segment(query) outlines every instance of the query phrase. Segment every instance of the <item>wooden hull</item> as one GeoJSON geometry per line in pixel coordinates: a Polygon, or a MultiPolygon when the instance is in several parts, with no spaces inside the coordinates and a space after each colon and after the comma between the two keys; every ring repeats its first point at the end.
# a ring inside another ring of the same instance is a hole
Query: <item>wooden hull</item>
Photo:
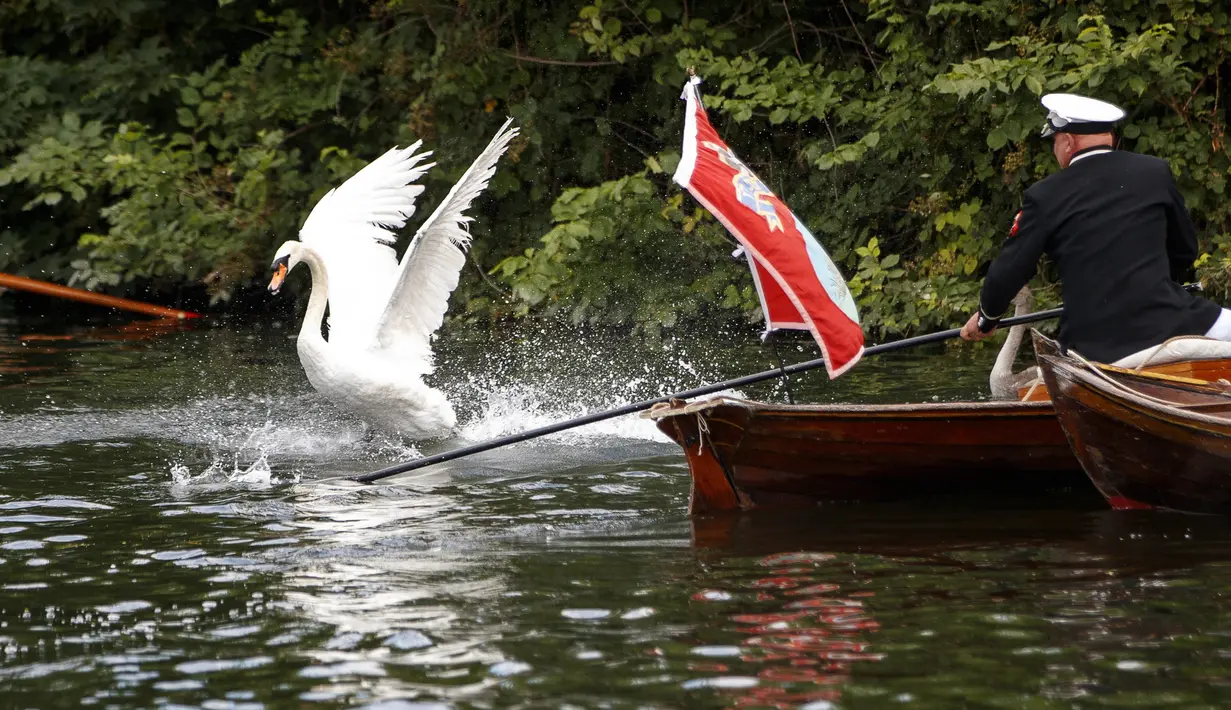
{"type": "Polygon", "coordinates": [[[1050,354],[1039,359],[1061,423],[1076,456],[1093,483],[1114,508],[1158,508],[1197,513],[1231,513],[1231,400],[1226,388],[1187,381],[1169,382],[1109,368],[1100,375],[1074,360],[1050,354]]]}
{"type": "Polygon", "coordinates": [[[773,405],[721,397],[690,405],[679,403],[654,413],[660,428],[684,448],[693,482],[690,514],[789,505],[815,505],[817,501],[890,500],[937,494],[1036,491],[1069,485],[1088,489],[1049,403],[998,402],[903,405],[773,405]]]}

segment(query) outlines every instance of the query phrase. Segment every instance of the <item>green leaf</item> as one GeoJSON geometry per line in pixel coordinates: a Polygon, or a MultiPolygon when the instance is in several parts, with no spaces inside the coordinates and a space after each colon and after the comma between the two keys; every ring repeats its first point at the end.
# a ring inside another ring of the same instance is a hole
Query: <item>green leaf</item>
{"type": "Polygon", "coordinates": [[[197,89],[190,86],[185,86],[180,89],[180,96],[183,103],[189,106],[195,106],[201,102],[201,96],[197,89]]]}
{"type": "Polygon", "coordinates": [[[185,107],[181,107],[176,110],[177,119],[180,125],[189,128],[196,126],[196,116],[191,110],[185,107]]]}
{"type": "Polygon", "coordinates": [[[1037,77],[1030,75],[1025,78],[1024,83],[1029,90],[1037,96],[1042,94],[1043,90],[1043,86],[1041,81],[1037,77]]]}
{"type": "Polygon", "coordinates": [[[657,8],[651,7],[646,10],[645,15],[647,20],[651,23],[659,23],[662,19],[662,12],[657,8]]]}
{"type": "Polygon", "coordinates": [[[1002,128],[998,127],[989,133],[986,140],[988,147],[994,150],[998,150],[1004,147],[1007,143],[1008,138],[1005,132],[1002,128]]]}

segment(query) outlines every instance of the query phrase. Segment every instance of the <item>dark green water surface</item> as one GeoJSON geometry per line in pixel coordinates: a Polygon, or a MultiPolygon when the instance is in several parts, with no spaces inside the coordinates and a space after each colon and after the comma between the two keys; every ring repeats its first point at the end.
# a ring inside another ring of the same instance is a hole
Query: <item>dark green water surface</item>
{"type": "MultiPolygon", "coordinates": [[[[1109,511],[1083,490],[1044,500],[940,500],[894,505],[853,505],[696,521],[686,515],[688,479],[682,455],[644,419],[628,418],[363,488],[342,478],[427,453],[768,366],[769,361],[747,333],[646,344],[554,331],[449,334],[440,341],[438,382],[462,415],[459,438],[415,447],[374,434],[312,393],[297,362],[290,328],[232,323],[151,335],[81,318],[17,316],[0,305],[0,707],[374,707],[917,708],[1223,707],[1231,705],[1231,528],[1220,519],[1109,511]]],[[[813,401],[913,401],[969,397],[983,390],[991,352],[934,351],[868,361],[832,385],[816,375],[796,384],[795,395],[813,401]]],[[[743,394],[780,399],[782,390],[766,386],[743,394]]]]}

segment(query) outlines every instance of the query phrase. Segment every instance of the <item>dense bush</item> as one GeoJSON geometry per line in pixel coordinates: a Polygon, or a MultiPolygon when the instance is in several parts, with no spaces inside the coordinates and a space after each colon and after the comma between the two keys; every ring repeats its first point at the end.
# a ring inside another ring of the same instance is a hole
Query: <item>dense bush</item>
{"type": "Polygon", "coordinates": [[[757,318],[756,301],[743,265],[730,259],[730,239],[668,179],[678,157],[682,118],[678,97],[688,65],[697,67],[712,117],[737,152],[794,208],[846,269],[871,337],[957,323],[974,303],[982,267],[995,253],[1027,185],[1055,169],[1048,145],[1035,137],[1042,122],[1038,95],[1052,91],[1086,92],[1126,106],[1121,146],[1169,158],[1203,237],[1201,272],[1223,296],[1231,287],[1231,221],[1224,195],[1229,161],[1221,81],[1228,74],[1228,10],[1214,0],[932,3],[891,0],[825,3],[615,0],[569,3],[253,0],[183,3],[166,0],[7,0],[0,13],[0,269],[117,290],[202,283],[218,302],[261,278],[277,243],[292,237],[316,198],[391,145],[423,138],[440,162],[427,179],[426,207],[442,196],[508,113],[523,129],[479,207],[472,261],[451,313],[474,320],[556,312],[574,319],[655,329],[702,317],[757,318]]]}

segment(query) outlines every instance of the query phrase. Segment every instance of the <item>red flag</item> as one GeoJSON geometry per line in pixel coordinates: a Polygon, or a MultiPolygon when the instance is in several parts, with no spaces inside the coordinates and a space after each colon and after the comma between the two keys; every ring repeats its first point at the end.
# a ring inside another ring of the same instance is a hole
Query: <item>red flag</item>
{"type": "Polygon", "coordinates": [[[821,349],[831,379],[853,366],[862,356],[864,342],[855,303],[839,270],[808,229],[724,143],[708,120],[693,77],[685,87],[682,97],[687,103],[683,155],[673,179],[686,189],[730,231],[747,253],[769,332],[776,329],[809,330],[821,349]]]}

